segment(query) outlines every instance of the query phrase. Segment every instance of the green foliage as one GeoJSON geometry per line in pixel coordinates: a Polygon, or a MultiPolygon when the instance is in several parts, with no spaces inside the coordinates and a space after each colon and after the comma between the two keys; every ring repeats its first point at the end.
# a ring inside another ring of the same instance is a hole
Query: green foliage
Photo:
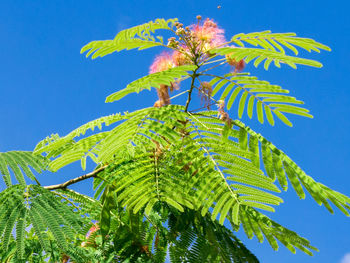
{"type": "Polygon", "coordinates": [[[81,50],[81,54],[89,50],[85,57],[91,56],[93,60],[98,57],[102,57],[117,51],[118,52],[124,49],[128,50],[136,48],[140,50],[163,45],[163,38],[160,36],[156,36],[159,42],[158,43],[153,35],[151,34],[160,29],[171,30],[173,26],[177,20],[176,18],[167,20],[161,19],[156,19],[153,23],[153,21],[134,27],[119,32],[113,40],[93,41],[84,46],[81,50]]]}
{"type": "Polygon", "coordinates": [[[89,130],[93,131],[96,127],[100,130],[102,130],[102,125],[108,126],[116,122],[124,119],[123,115],[119,114],[113,114],[108,116],[102,117],[95,120],[89,122],[79,127],[71,132],[67,135],[60,138],[58,134],[54,134],[50,136],[39,142],[36,146],[34,150],[34,154],[47,153],[49,157],[53,157],[57,156],[57,152],[56,154],[51,153],[53,149],[57,150],[71,143],[74,138],[85,134],[89,130]]]}
{"type": "Polygon", "coordinates": [[[84,171],[86,167],[86,158],[89,156],[93,160],[97,159],[94,154],[94,147],[96,147],[100,141],[104,139],[108,134],[108,132],[100,132],[102,133],[95,134],[81,140],[75,143],[70,145],[70,147],[61,152],[60,156],[50,163],[50,168],[52,171],[56,171],[61,168],[71,163],[76,161],[81,160],[81,165],[84,171]]]}
{"type": "Polygon", "coordinates": [[[23,237],[24,242],[23,247],[24,252],[22,256],[22,261],[16,254],[16,242],[15,238],[11,237],[7,250],[5,250],[0,247],[0,261],[6,263],[14,262],[13,263],[19,262],[42,263],[46,262],[50,257],[54,258],[53,253],[55,251],[47,251],[45,255],[43,250],[37,237],[35,234],[34,228],[32,228],[28,231],[25,231],[25,237],[23,237]]]}
{"type": "Polygon", "coordinates": [[[286,48],[294,52],[295,55],[298,55],[298,50],[294,46],[300,47],[310,52],[313,51],[320,52],[320,49],[331,51],[331,49],[327,46],[317,42],[312,39],[296,37],[296,33],[271,33],[271,31],[264,31],[251,33],[246,34],[242,33],[235,35],[231,38],[231,42],[240,46],[241,47],[245,47],[244,42],[254,46],[259,46],[265,49],[274,51],[278,51],[284,54],[286,48]]]}
{"type": "Polygon", "coordinates": [[[29,166],[33,168],[36,172],[40,173],[47,168],[48,161],[45,157],[41,156],[33,156],[32,152],[24,151],[11,151],[7,152],[0,152],[0,172],[3,176],[4,181],[7,187],[11,186],[12,184],[9,168],[11,169],[16,179],[20,184],[25,185],[26,183],[24,175],[26,175],[30,180],[37,181],[35,176],[30,169],[29,166]]]}
{"type": "Polygon", "coordinates": [[[249,118],[252,118],[254,111],[254,106],[256,101],[256,113],[260,123],[264,123],[264,116],[266,117],[269,123],[273,126],[275,122],[273,116],[277,116],[282,121],[289,126],[293,126],[291,123],[283,113],[289,113],[310,118],[314,117],[308,113],[309,111],[297,105],[303,104],[303,102],[293,97],[286,95],[290,92],[277,85],[272,85],[266,81],[258,80],[257,78],[245,73],[239,73],[237,74],[229,74],[224,77],[216,76],[209,82],[214,87],[212,96],[214,96],[223,89],[220,100],[224,100],[228,97],[227,108],[230,109],[235,101],[240,97],[238,112],[238,117],[241,118],[246,107],[249,118]]]}
{"type": "Polygon", "coordinates": [[[220,225],[217,221],[213,221],[207,216],[203,217],[192,211],[187,211],[179,217],[174,214],[170,214],[169,223],[170,234],[175,238],[169,249],[171,262],[238,262],[255,263],[260,261],[246,248],[240,240],[236,237],[226,228],[220,225]]]}
{"type": "Polygon", "coordinates": [[[240,47],[226,47],[211,50],[212,54],[228,55],[238,61],[242,59],[247,63],[255,59],[254,66],[256,67],[265,60],[264,67],[267,71],[271,62],[274,62],[275,66],[280,67],[280,63],[284,63],[296,69],[296,64],[298,64],[316,67],[322,67],[322,64],[316,61],[312,60],[289,56],[285,54],[285,47],[292,51],[297,57],[298,51],[294,46],[302,48],[310,52],[313,51],[320,52],[320,49],[330,51],[329,47],[313,40],[312,39],[296,37],[296,33],[271,33],[271,31],[263,31],[261,32],[256,32],[247,34],[241,33],[236,35],[231,38],[231,43],[237,44],[240,47]],[[253,46],[261,47],[259,48],[261,49],[245,47],[244,41],[245,42],[253,46]]]}
{"type": "Polygon", "coordinates": [[[138,93],[145,89],[151,90],[151,87],[159,88],[160,84],[166,85],[170,85],[178,79],[188,75],[187,71],[193,70],[197,68],[196,66],[192,65],[184,65],[159,72],[153,73],[132,82],[132,83],[128,84],[126,88],[119,91],[110,95],[106,98],[106,102],[113,102],[119,100],[127,95],[131,93],[138,93]]]}
{"type": "MultiPolygon", "coordinates": [[[[242,224],[245,229],[259,218],[266,218],[255,225],[260,227],[257,235],[261,241],[264,234],[271,245],[276,249],[276,239],[293,251],[292,245],[306,252],[311,253],[307,248],[312,248],[307,240],[280,226],[271,227],[271,223],[264,225],[267,218],[254,210],[246,210],[251,207],[274,212],[272,205],[277,205],[282,202],[281,198],[268,192],[280,192],[274,182],[277,177],[279,182],[288,180],[279,175],[271,176],[272,171],[277,174],[280,161],[276,159],[281,151],[265,142],[261,147],[258,142],[263,139],[239,122],[235,121],[236,126],[228,130],[227,139],[222,137],[225,127],[224,122],[217,119],[218,112],[185,113],[183,107],[172,105],[161,108],[149,108],[132,113],[121,123],[109,132],[100,144],[101,151],[97,152],[97,159],[104,164],[111,163],[109,167],[101,173],[96,180],[95,187],[99,186],[96,193],[101,193],[105,187],[112,184],[116,198],[115,202],[135,213],[144,210],[146,215],[150,214],[155,206],[163,203],[182,212],[186,209],[192,209],[199,210],[204,217],[209,212],[213,221],[219,216],[219,223],[223,224],[226,218],[236,226],[242,224]],[[260,169],[260,159],[259,152],[262,152],[262,158],[268,177],[260,169]],[[276,156],[269,156],[266,147],[272,147],[276,156]],[[280,233],[276,229],[285,229],[280,233]],[[269,160],[276,163],[269,164],[269,160]],[[190,138],[185,138],[185,134],[190,138]]],[[[108,230],[110,218],[110,205],[106,205],[101,212],[107,214],[99,220],[108,230]]],[[[250,238],[254,232],[246,231],[250,238]]],[[[302,173],[296,173],[295,176],[302,176],[302,173]]],[[[347,200],[344,195],[342,200],[347,200]]],[[[290,158],[284,155],[284,159],[290,158]]],[[[255,231],[259,228],[254,227],[255,231]]]]}
{"type": "Polygon", "coordinates": [[[266,216],[261,211],[273,212],[282,201],[280,195],[281,189],[287,191],[289,182],[302,200],[307,190],[319,205],[323,205],[333,214],[332,204],[346,215],[350,215],[350,198],[312,179],[292,159],[266,139],[238,120],[231,120],[225,110],[225,99],[228,110],[237,103],[239,119],[246,112],[251,119],[255,110],[259,123],[264,123],[264,117],[273,126],[276,117],[288,125],[292,125],[284,114],[288,113],[306,117],[313,117],[300,105],[304,103],[288,95],[289,91],[246,73],[238,73],[246,63],[254,60],[255,67],[264,61],[265,70],[273,62],[278,68],[282,62],[296,69],[296,64],[321,67],[317,61],[286,55],[286,51],[291,50],[297,56],[297,47],[310,51],[331,50],[326,46],[310,39],[297,37],[294,33],[272,33],[268,31],[234,35],[229,43],[213,46],[214,40],[196,36],[195,29],[185,28],[175,19],[158,19],[120,32],[112,40],[92,41],[81,49],[94,59],[114,52],[136,48],[141,49],[157,46],[167,47],[179,53],[178,61],[167,61],[163,70],[143,77],[107,97],[106,102],[113,102],[129,94],[156,87],[167,101],[169,87],[190,77],[191,83],[188,89],[176,96],[187,94],[186,104],[146,108],[129,113],[119,113],[99,118],[85,124],[63,137],[53,134],[39,142],[32,153],[16,151],[0,153],[0,170],[7,187],[0,195],[0,262],[7,262],[111,262],[164,262],[168,253],[172,262],[235,262],[254,263],[259,261],[233,234],[241,225],[249,239],[255,237],[261,242],[265,239],[275,251],[282,244],[295,254],[297,248],[309,255],[318,250],[309,241],[266,216]],[[88,156],[97,166],[92,172],[57,185],[42,187],[29,167],[39,172],[47,169],[53,172],[78,160],[85,171],[88,156]],[[66,187],[89,178],[93,178],[94,197],[89,197],[66,187]],[[205,111],[190,110],[192,92],[197,89],[206,102],[205,111]],[[227,63],[235,67],[234,72],[222,76],[212,74],[208,71],[227,63]],[[162,36],[154,36],[155,31],[161,28],[176,34],[165,46],[162,36]],[[218,111],[209,111],[210,99],[218,104],[218,111]],[[38,185],[26,185],[25,176],[36,181],[38,185]],[[11,171],[19,184],[12,186],[11,171]],[[220,54],[225,57],[214,61],[220,54]],[[219,100],[212,98],[221,93],[219,100]],[[232,42],[240,47],[228,46],[232,42]],[[203,81],[210,76],[210,82],[203,81]]]}
{"type": "Polygon", "coordinates": [[[223,47],[223,48],[211,50],[211,53],[215,54],[224,55],[229,55],[229,57],[238,61],[244,59],[246,63],[254,60],[254,66],[256,67],[264,61],[264,67],[267,71],[272,61],[276,67],[280,67],[280,63],[284,63],[295,69],[297,64],[305,65],[315,67],[322,67],[322,64],[318,62],[313,60],[296,57],[286,55],[283,53],[271,50],[254,48],[246,48],[234,47],[236,48],[228,47],[223,47]]]}
{"type": "Polygon", "coordinates": [[[295,247],[302,251],[311,256],[313,256],[311,250],[319,251],[315,247],[311,246],[309,241],[305,238],[301,237],[296,233],[283,227],[266,216],[262,214],[251,208],[246,207],[240,210],[240,220],[242,223],[243,228],[246,234],[250,239],[255,235],[262,244],[264,236],[274,250],[278,250],[279,246],[278,245],[277,240],[281,242],[285,246],[293,253],[296,253],[295,247]]]}
{"type": "Polygon", "coordinates": [[[92,149],[105,137],[109,134],[104,132],[87,137],[77,143],[74,139],[84,134],[89,130],[93,131],[96,127],[101,130],[103,125],[108,126],[118,121],[124,120],[130,114],[126,113],[124,115],[120,114],[115,114],[99,118],[83,125],[74,130],[64,137],[60,137],[56,134],[50,136],[39,142],[34,149],[34,155],[45,153],[47,157],[59,157],[49,164],[51,170],[56,171],[62,167],[78,160],[81,160],[82,167],[85,171],[86,159],[89,155],[95,162],[96,158],[94,152],[92,149]]]}
{"type": "MultiPolygon", "coordinates": [[[[2,249],[7,250],[10,243],[13,230],[15,227],[16,239],[16,257],[18,261],[22,260],[24,256],[25,243],[24,239],[25,235],[25,229],[27,225],[31,225],[40,243],[44,250],[50,251],[50,236],[55,240],[59,249],[67,253],[73,252],[69,242],[70,240],[74,240],[74,233],[78,233],[81,229],[83,223],[81,217],[73,211],[72,207],[62,203],[60,197],[39,186],[33,185],[23,186],[25,185],[14,185],[3,191],[0,200],[0,238],[2,249]]],[[[83,258],[78,253],[76,257],[83,258]]]]}
{"type": "Polygon", "coordinates": [[[305,195],[302,185],[308,191],[313,198],[319,205],[324,205],[333,214],[333,210],[329,203],[330,202],[334,204],[338,208],[347,216],[350,216],[350,198],[340,193],[333,190],[322,184],[317,182],[309,176],[289,157],[261,135],[257,133],[239,121],[235,121],[235,124],[244,132],[246,136],[250,135],[250,141],[253,138],[260,141],[260,150],[262,154],[262,162],[269,177],[274,181],[277,179],[282,189],[286,191],[288,187],[287,185],[289,180],[292,186],[300,198],[301,199],[305,199],[305,195]]]}
{"type": "MultiPolygon", "coordinates": [[[[145,208],[146,215],[150,213],[155,205],[164,202],[182,212],[185,207],[199,209],[204,216],[213,207],[211,218],[215,219],[220,213],[219,221],[222,225],[226,217],[239,226],[240,207],[250,206],[270,211],[275,211],[270,205],[278,205],[282,200],[278,197],[265,191],[279,192],[278,188],[273,184],[273,180],[266,176],[257,167],[256,161],[250,162],[246,159],[255,160],[259,150],[254,150],[252,136],[249,140],[243,130],[230,130],[229,136],[236,140],[223,141],[221,134],[224,128],[222,121],[210,116],[196,115],[185,113],[177,106],[170,106],[148,111],[147,120],[144,115],[137,116],[137,122],[133,118],[119,125],[129,129],[128,136],[120,137],[120,126],[115,128],[118,132],[113,131],[108,141],[103,142],[102,148],[108,147],[108,152],[120,153],[112,166],[101,173],[94,186],[101,186],[97,193],[101,192],[104,186],[112,184],[115,190],[117,202],[136,213],[145,208]],[[147,129],[154,132],[160,121],[162,129],[156,132],[162,135],[164,140],[152,141],[136,131],[147,129]],[[179,134],[168,135],[166,127],[175,127],[175,131],[187,132],[194,142],[187,140],[180,141],[179,134]],[[126,155],[130,150],[130,144],[144,148],[139,152],[133,150],[132,155],[126,155]],[[188,123],[187,128],[180,123],[188,123]],[[157,121],[148,122],[157,117],[157,121]],[[108,183],[101,184],[101,179],[108,183]],[[179,138],[174,140],[172,136],[179,138]]],[[[102,155],[101,162],[111,162],[112,155],[102,155]]],[[[217,111],[211,114],[216,115],[217,111]]]]}

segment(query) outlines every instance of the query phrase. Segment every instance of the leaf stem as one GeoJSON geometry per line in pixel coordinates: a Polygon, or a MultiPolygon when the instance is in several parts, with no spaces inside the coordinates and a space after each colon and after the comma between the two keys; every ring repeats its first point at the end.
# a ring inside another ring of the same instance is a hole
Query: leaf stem
{"type": "Polygon", "coordinates": [[[189,104],[191,100],[191,98],[192,92],[195,87],[194,85],[195,81],[196,77],[197,79],[198,74],[196,73],[199,68],[198,66],[198,68],[194,70],[192,75],[191,76],[192,80],[191,81],[191,86],[189,91],[188,92],[188,97],[185,107],[185,112],[189,111],[188,110],[189,104]]]}

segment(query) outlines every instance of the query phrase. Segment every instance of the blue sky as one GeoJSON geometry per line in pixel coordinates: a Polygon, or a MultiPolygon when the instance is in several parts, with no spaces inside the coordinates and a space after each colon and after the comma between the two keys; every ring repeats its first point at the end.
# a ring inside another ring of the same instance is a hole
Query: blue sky
{"type": "MultiPolygon", "coordinates": [[[[146,91],[137,96],[131,95],[116,103],[104,104],[106,96],[124,87],[130,82],[146,74],[154,56],[162,50],[156,49],[139,52],[133,51],[116,54],[92,61],[79,54],[81,46],[92,40],[113,38],[119,30],[146,22],[158,17],[168,18],[177,17],[185,24],[192,23],[197,14],[215,19],[226,31],[226,38],[241,32],[246,33],[270,29],[274,32],[296,32],[299,36],[312,38],[331,47],[333,52],[311,53],[301,53],[307,57],[321,61],[325,67],[317,69],[299,66],[297,71],[285,66],[280,69],[271,67],[268,72],[248,65],[246,70],[259,77],[290,90],[293,95],[304,101],[315,117],[311,119],[291,117],[295,127],[289,128],[280,123],[271,128],[268,124],[260,125],[256,120],[242,119],[250,126],[264,135],[293,159],[311,176],[338,191],[350,195],[350,181],[349,172],[350,155],[348,135],[350,127],[350,98],[347,81],[349,74],[349,18],[345,0],[332,5],[329,1],[218,1],[214,0],[200,1],[92,1],[88,0],[80,1],[14,1],[3,1],[0,11],[1,57],[0,72],[0,124],[0,151],[17,150],[32,150],[37,142],[51,133],[65,134],[84,123],[97,117],[128,110],[133,110],[153,105],[157,93],[146,91]]],[[[292,189],[282,195],[285,201],[271,217],[283,225],[310,239],[320,250],[313,258],[298,251],[295,256],[283,247],[276,253],[265,242],[261,244],[255,239],[247,240],[241,231],[237,234],[262,262],[274,263],[305,262],[316,262],[320,263],[341,262],[343,257],[350,252],[350,220],[337,210],[333,216],[323,207],[319,207],[309,196],[300,202],[292,189]]],[[[82,174],[79,164],[73,164],[54,174],[45,174],[41,180],[44,184],[58,183],[82,174]]],[[[91,193],[91,184],[82,183],[73,187],[85,193],[91,193]]]]}

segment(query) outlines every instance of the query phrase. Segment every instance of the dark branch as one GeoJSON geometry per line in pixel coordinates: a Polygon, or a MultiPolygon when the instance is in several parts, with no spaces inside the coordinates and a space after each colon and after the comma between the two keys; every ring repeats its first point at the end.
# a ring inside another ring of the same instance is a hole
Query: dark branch
{"type": "Polygon", "coordinates": [[[191,98],[192,92],[195,87],[194,85],[195,81],[195,80],[198,76],[198,74],[196,73],[199,68],[196,68],[193,73],[191,77],[192,78],[191,83],[190,89],[188,93],[188,97],[185,107],[185,112],[187,112],[191,98]]]}
{"type": "Polygon", "coordinates": [[[107,165],[104,166],[92,172],[81,176],[67,181],[61,184],[46,186],[44,188],[49,190],[64,189],[68,186],[84,180],[93,177],[95,177],[107,167],[107,165]]]}

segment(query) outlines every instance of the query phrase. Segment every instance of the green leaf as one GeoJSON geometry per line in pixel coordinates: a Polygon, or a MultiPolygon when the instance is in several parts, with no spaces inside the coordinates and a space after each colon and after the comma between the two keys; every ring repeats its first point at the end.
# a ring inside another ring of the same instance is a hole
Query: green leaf
{"type": "Polygon", "coordinates": [[[232,221],[233,221],[235,225],[239,225],[240,224],[239,219],[239,204],[237,203],[235,203],[232,209],[232,221]]]}
{"type": "Polygon", "coordinates": [[[91,54],[91,58],[94,59],[99,57],[103,57],[110,54],[115,52],[119,52],[125,49],[128,50],[136,48],[139,50],[141,50],[157,46],[161,46],[164,44],[148,40],[139,39],[138,37],[133,39],[119,40],[107,40],[93,41],[85,45],[81,50],[81,54],[88,50],[86,57],[89,57],[91,54]]]}
{"type": "Polygon", "coordinates": [[[42,156],[36,156],[31,153],[33,152],[25,151],[9,151],[7,152],[0,152],[0,172],[3,176],[5,183],[8,187],[12,185],[9,169],[14,173],[15,177],[20,184],[25,185],[26,183],[24,175],[25,175],[31,180],[37,180],[33,173],[29,167],[32,167],[36,172],[40,173],[47,169],[48,159],[42,156]]]}
{"type": "Polygon", "coordinates": [[[159,85],[163,84],[166,85],[170,85],[178,79],[188,75],[187,71],[195,70],[197,66],[193,65],[185,65],[182,66],[171,68],[167,70],[150,74],[135,81],[129,84],[128,84],[126,88],[119,91],[110,95],[106,98],[106,102],[113,102],[119,100],[127,95],[131,93],[138,93],[145,89],[151,90],[151,87],[159,88],[159,85]]]}
{"type": "Polygon", "coordinates": [[[264,105],[264,107],[267,119],[270,124],[270,125],[274,126],[274,120],[270,107],[269,107],[266,105],[264,105]]]}
{"type": "Polygon", "coordinates": [[[257,113],[258,119],[261,124],[263,124],[264,120],[263,109],[262,103],[261,101],[257,101],[257,113]]]}
{"type": "Polygon", "coordinates": [[[242,94],[239,104],[238,115],[240,119],[242,117],[244,110],[246,99],[248,95],[248,92],[246,91],[242,94]]]}
{"type": "Polygon", "coordinates": [[[253,111],[255,98],[254,96],[250,96],[247,107],[247,113],[250,119],[251,119],[253,115],[253,111]]]}
{"type": "Polygon", "coordinates": [[[288,118],[284,116],[281,112],[277,110],[273,110],[273,111],[279,119],[287,125],[291,127],[293,126],[291,122],[287,119],[288,118]]]}
{"type": "Polygon", "coordinates": [[[114,205],[114,193],[111,187],[107,187],[103,195],[102,199],[103,204],[101,212],[100,221],[100,226],[102,238],[103,242],[104,242],[110,228],[111,218],[111,210],[114,205]]]}
{"type": "Polygon", "coordinates": [[[302,48],[310,52],[312,50],[317,52],[321,49],[331,51],[331,49],[327,46],[317,42],[313,39],[296,37],[296,33],[272,33],[268,29],[268,31],[257,32],[245,34],[243,33],[238,34],[232,37],[231,41],[235,43],[239,43],[241,47],[244,47],[243,41],[254,46],[260,46],[264,48],[269,50],[276,51],[276,49],[280,52],[284,54],[285,52],[284,46],[295,53],[295,55],[298,55],[298,51],[294,46],[302,48]]]}
{"type": "MultiPolygon", "coordinates": [[[[279,67],[280,63],[284,63],[292,67],[292,68],[296,68],[295,64],[298,64],[320,68],[322,65],[321,63],[313,60],[296,57],[286,55],[282,53],[270,50],[261,49],[255,48],[248,48],[238,47],[234,48],[228,47],[223,48],[215,49],[209,52],[222,55],[228,55],[229,53],[230,58],[234,59],[238,61],[243,59],[246,63],[248,63],[256,58],[256,62],[254,64],[256,67],[265,60],[270,62],[273,61],[276,66],[279,67]]],[[[269,65],[265,65],[265,69],[268,69],[269,65]]]]}
{"type": "Polygon", "coordinates": [[[247,105],[247,113],[250,119],[253,115],[254,101],[257,100],[257,116],[260,123],[264,123],[264,112],[265,110],[266,117],[270,125],[274,125],[274,120],[273,113],[286,124],[291,125],[290,121],[281,113],[284,112],[307,117],[312,117],[305,108],[295,106],[292,104],[303,104],[303,102],[293,97],[286,95],[290,91],[283,89],[277,85],[273,85],[266,81],[260,80],[246,73],[236,73],[236,74],[227,75],[225,80],[219,82],[215,81],[213,82],[216,83],[215,90],[224,89],[220,99],[224,99],[228,93],[232,90],[233,87],[236,87],[229,97],[227,107],[229,110],[241,90],[244,90],[240,100],[238,110],[238,117],[241,118],[243,114],[248,95],[249,93],[249,99],[247,105]]]}
{"type": "Polygon", "coordinates": [[[161,29],[170,30],[173,28],[174,24],[177,20],[176,18],[167,20],[163,19],[157,19],[144,24],[120,31],[113,40],[92,41],[86,45],[81,49],[81,53],[88,51],[86,57],[92,55],[92,59],[110,54],[117,51],[118,52],[125,49],[128,50],[136,48],[140,50],[156,46],[162,46],[164,45],[161,37],[157,36],[157,39],[161,42],[156,42],[153,33],[157,30],[161,29]]]}
{"type": "MultiPolygon", "coordinates": [[[[71,204],[68,200],[56,195],[40,186],[34,185],[13,185],[1,192],[0,199],[0,242],[5,249],[13,238],[11,237],[16,227],[15,239],[16,245],[16,257],[17,261],[27,259],[26,254],[28,252],[27,248],[28,240],[25,233],[28,225],[32,226],[35,235],[43,248],[48,252],[50,243],[55,242],[61,250],[67,251],[69,245],[68,243],[72,240],[74,235],[78,234],[81,230],[82,223],[83,219],[78,213],[73,211],[71,204]]],[[[80,210],[76,205],[75,209],[80,210]]]]}
{"type": "MultiPolygon", "coordinates": [[[[256,133],[239,121],[235,121],[235,124],[242,129],[249,133],[250,137],[254,137],[260,141],[262,145],[262,150],[264,166],[268,173],[272,175],[274,172],[277,176],[278,181],[285,192],[288,188],[288,184],[287,180],[288,178],[298,196],[302,199],[304,199],[306,195],[302,186],[304,186],[306,191],[308,191],[318,204],[323,205],[333,214],[333,210],[329,203],[331,202],[342,211],[345,215],[350,216],[350,198],[335,191],[317,182],[309,176],[289,157],[261,135],[256,133]],[[272,152],[272,159],[267,153],[272,152]]],[[[274,177],[269,175],[272,179],[274,177]]]]}
{"type": "Polygon", "coordinates": [[[231,95],[227,104],[227,108],[230,109],[231,109],[232,105],[236,98],[239,93],[242,89],[241,87],[237,87],[231,94],[231,95]]]}

